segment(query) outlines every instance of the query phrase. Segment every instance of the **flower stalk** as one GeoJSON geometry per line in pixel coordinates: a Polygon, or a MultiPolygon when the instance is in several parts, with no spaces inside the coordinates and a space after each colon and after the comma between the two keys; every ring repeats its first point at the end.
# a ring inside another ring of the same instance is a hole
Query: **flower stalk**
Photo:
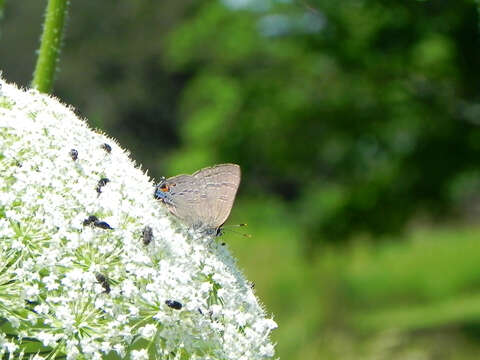
{"type": "Polygon", "coordinates": [[[4,19],[3,18],[5,4],[5,0],[0,0],[0,20],[4,19]]]}
{"type": "Polygon", "coordinates": [[[42,93],[49,93],[52,91],[55,74],[61,47],[66,16],[69,4],[69,0],[49,0],[47,5],[40,46],[32,82],[32,86],[42,93]]]}

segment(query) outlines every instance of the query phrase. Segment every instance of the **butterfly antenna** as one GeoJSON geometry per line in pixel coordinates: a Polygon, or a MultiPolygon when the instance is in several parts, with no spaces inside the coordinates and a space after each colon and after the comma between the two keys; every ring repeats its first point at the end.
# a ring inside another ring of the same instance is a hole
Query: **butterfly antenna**
{"type": "MultiPolygon", "coordinates": [[[[230,229],[228,230],[232,232],[233,233],[243,236],[243,237],[252,238],[252,236],[251,234],[243,233],[230,229]]],[[[246,223],[240,223],[242,224],[227,225],[222,226],[225,227],[241,227],[248,226],[248,224],[246,223]]]]}
{"type": "Polygon", "coordinates": [[[241,227],[248,226],[248,224],[246,223],[242,223],[238,224],[226,225],[224,226],[235,227],[241,227]]]}

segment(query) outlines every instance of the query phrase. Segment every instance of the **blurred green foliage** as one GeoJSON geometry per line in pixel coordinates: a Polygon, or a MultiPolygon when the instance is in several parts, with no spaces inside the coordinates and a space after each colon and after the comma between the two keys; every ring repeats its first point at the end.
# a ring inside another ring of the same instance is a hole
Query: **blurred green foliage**
{"type": "MultiPolygon", "coordinates": [[[[468,224],[479,219],[480,177],[478,162],[480,151],[480,56],[478,7],[474,0],[405,1],[365,0],[185,0],[171,1],[139,0],[106,0],[94,2],[73,2],[55,92],[64,101],[74,105],[91,123],[118,138],[155,177],[191,172],[214,163],[235,162],[242,166],[243,180],[230,223],[248,222],[252,240],[227,232],[225,239],[256,286],[256,291],[280,325],[275,335],[281,359],[477,359],[480,348],[480,228],[468,224]]],[[[42,12],[42,2],[32,0],[20,2],[7,1],[1,28],[0,67],[8,80],[28,85],[33,68],[42,12]]]]}
{"type": "Polygon", "coordinates": [[[233,247],[241,265],[245,265],[248,278],[254,281],[256,292],[276,317],[279,327],[273,335],[278,344],[278,355],[285,359],[444,359],[452,360],[477,359],[480,348],[480,268],[477,263],[480,256],[480,228],[469,226],[460,227],[417,228],[400,237],[383,237],[379,243],[360,239],[340,246],[326,246],[310,261],[305,261],[301,241],[296,235],[297,228],[287,222],[281,223],[278,218],[287,218],[290,210],[278,202],[262,198],[266,206],[258,206],[258,199],[245,199],[236,207],[233,220],[247,221],[255,230],[255,237],[249,240],[227,233],[229,246],[233,247]]]}
{"type": "MultiPolygon", "coordinates": [[[[77,106],[98,126],[121,139],[156,176],[193,171],[201,167],[224,161],[240,163],[244,173],[243,192],[250,195],[267,194],[280,197],[294,209],[306,250],[326,242],[345,241],[359,233],[378,235],[398,232],[419,215],[435,220],[458,214],[457,209],[471,211],[471,199],[478,197],[479,173],[475,164],[480,152],[480,139],[478,94],[479,74],[478,20],[475,1],[405,1],[394,3],[378,0],[346,0],[339,3],[323,0],[301,1],[279,0],[217,0],[165,2],[108,0],[104,2],[73,3],[56,92],[62,99],[77,106]]],[[[30,12],[29,16],[42,18],[38,1],[26,9],[7,1],[7,20],[4,27],[6,44],[0,56],[6,77],[26,83],[25,68],[31,54],[20,59],[6,50],[19,45],[14,12],[30,12]]]]}
{"type": "Polygon", "coordinates": [[[277,194],[290,203],[299,219],[305,242],[312,245],[325,241],[342,241],[359,232],[381,234],[399,231],[419,212],[436,218],[448,214],[467,189],[454,186],[465,176],[477,186],[479,173],[473,173],[480,155],[478,117],[478,54],[477,19],[474,1],[419,2],[415,1],[392,2],[347,0],[340,3],[319,0],[307,2],[226,0],[197,2],[195,13],[170,33],[166,56],[170,71],[190,73],[191,78],[184,89],[179,106],[181,122],[179,129],[181,146],[169,160],[171,173],[193,170],[210,163],[232,161],[240,163],[249,179],[245,192],[277,194]]]}

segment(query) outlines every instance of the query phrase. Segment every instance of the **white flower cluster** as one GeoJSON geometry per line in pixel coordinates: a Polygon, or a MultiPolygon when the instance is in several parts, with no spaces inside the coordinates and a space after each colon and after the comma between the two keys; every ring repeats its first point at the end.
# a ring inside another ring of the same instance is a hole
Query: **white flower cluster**
{"type": "Polygon", "coordinates": [[[153,198],[154,184],[129,158],[114,140],[92,130],[69,109],[51,97],[32,91],[23,91],[0,79],[0,359],[230,359],[239,360],[272,358],[275,350],[268,336],[277,324],[266,316],[243,275],[239,272],[227,249],[211,238],[190,232],[167,214],[161,203],[153,198]]]}

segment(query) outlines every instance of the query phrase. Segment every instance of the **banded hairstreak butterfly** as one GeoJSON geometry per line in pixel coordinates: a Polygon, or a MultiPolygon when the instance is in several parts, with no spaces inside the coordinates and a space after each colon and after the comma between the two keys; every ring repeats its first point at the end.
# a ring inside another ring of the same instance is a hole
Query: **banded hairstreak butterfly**
{"type": "Polygon", "coordinates": [[[220,235],[221,231],[221,227],[227,219],[231,211],[240,182],[241,174],[240,167],[235,164],[222,164],[202,169],[190,175],[182,174],[166,179],[162,179],[155,189],[154,197],[160,200],[167,206],[171,213],[178,217],[188,226],[211,235],[220,235]]]}

